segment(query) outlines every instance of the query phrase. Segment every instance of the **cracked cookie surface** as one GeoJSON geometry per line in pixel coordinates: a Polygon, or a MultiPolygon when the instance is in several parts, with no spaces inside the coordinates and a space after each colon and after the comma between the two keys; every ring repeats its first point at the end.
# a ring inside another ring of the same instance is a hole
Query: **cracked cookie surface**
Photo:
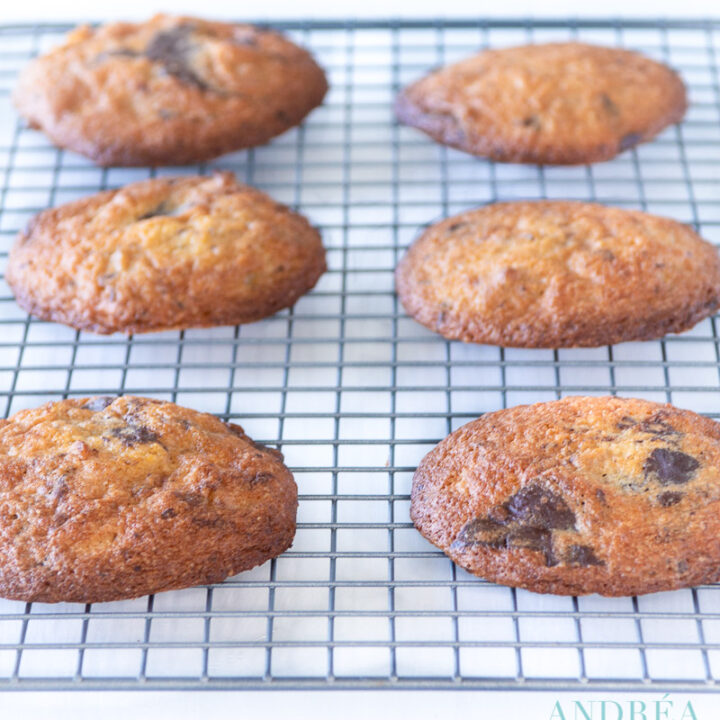
{"type": "Polygon", "coordinates": [[[608,160],[624,150],[651,139],[669,125],[681,121],[687,107],[686,90],[680,77],[668,67],[634,52],[579,43],[551,43],[489,50],[429,74],[404,90],[396,101],[396,112],[401,122],[420,129],[437,141],[472,154],[506,162],[577,164],[608,160]]]}
{"type": "Polygon", "coordinates": [[[95,602],[122,599],[204,583],[215,583],[278,555],[290,546],[296,529],[297,487],[279,452],[254,443],[239,426],[222,422],[213,416],[157,400],[124,396],[66,400],[19,412],[8,420],[0,420],[0,596],[16,600],[48,602],[95,602]]]}
{"type": "Polygon", "coordinates": [[[588,203],[561,201],[498,203],[458,215],[429,227],[412,245],[396,269],[396,292],[409,315],[422,324],[449,339],[514,347],[591,347],[635,340],[648,340],[687,330],[720,307],[720,257],[716,249],[686,226],[670,219],[588,203]]]}
{"type": "Polygon", "coordinates": [[[693,412],[643,400],[608,397],[570,397],[558,401],[520,406],[487,414],[453,432],[424,457],[413,478],[411,516],[420,533],[466,570],[492,581],[544,593],[626,595],[649,593],[715,582],[720,575],[720,425],[693,412]]]}
{"type": "Polygon", "coordinates": [[[73,31],[62,46],[31,62],[22,72],[13,96],[18,111],[32,126],[43,130],[55,144],[78,152],[103,165],[180,165],[205,161],[221,154],[265,143],[296,124],[321,103],[328,87],[325,76],[310,54],[277,33],[247,25],[233,25],[194,18],[159,15],[142,24],[116,23],[94,28],[84,26],[73,31]]]}
{"type": "Polygon", "coordinates": [[[19,237],[10,254],[6,276],[19,304],[33,315],[97,333],[144,332],[253,322],[290,306],[313,287],[325,269],[325,252],[318,232],[303,218],[259,191],[237,183],[230,172],[206,177],[160,178],[134,183],[118,190],[104,192],[40,213],[19,237]]]}

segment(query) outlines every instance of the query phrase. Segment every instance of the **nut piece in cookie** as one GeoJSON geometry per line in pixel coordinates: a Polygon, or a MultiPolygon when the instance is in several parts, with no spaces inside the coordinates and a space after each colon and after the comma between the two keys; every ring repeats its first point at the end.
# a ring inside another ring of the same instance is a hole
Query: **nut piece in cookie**
{"type": "Polygon", "coordinates": [[[297,486],[280,453],[253,442],[238,425],[226,424],[215,417],[166,402],[137,397],[69,399],[18,413],[8,420],[0,420],[0,596],[27,602],[97,602],[123,599],[205,583],[215,583],[279,555],[291,545],[296,528],[297,486]]]}
{"type": "Polygon", "coordinates": [[[684,331],[715,312],[720,305],[720,258],[716,249],[688,227],[670,219],[594,204],[568,201],[502,202],[458,215],[429,227],[411,246],[396,270],[396,290],[408,314],[425,326],[449,339],[511,347],[545,348],[592,347],[634,340],[649,340],[684,331]]]}
{"type": "Polygon", "coordinates": [[[608,160],[624,150],[651,139],[669,125],[681,121],[687,107],[686,90],[680,77],[671,69],[636,52],[577,43],[553,43],[489,50],[429,74],[405,89],[396,101],[396,113],[401,122],[421,130],[437,141],[472,154],[505,162],[577,164],[608,160]]]}
{"type": "Polygon", "coordinates": [[[574,397],[490,413],[454,431],[424,457],[413,478],[411,516],[421,534],[469,572],[499,583],[545,593],[572,594],[635,595],[715,582],[720,576],[720,425],[692,412],[643,400],[611,397],[574,397]]]}
{"type": "Polygon", "coordinates": [[[324,249],[318,232],[300,215],[279,204],[258,190],[239,184],[230,172],[207,177],[155,178],[102,193],[40,213],[18,239],[10,254],[6,276],[19,304],[34,316],[101,334],[117,332],[132,333],[247,323],[259,320],[293,304],[313,287],[326,268],[324,249]]]}
{"type": "Polygon", "coordinates": [[[252,26],[211,22],[195,18],[158,15],[141,24],[115,23],[96,28],[80,27],[70,34],[64,45],[32,61],[21,73],[13,98],[18,111],[34,127],[42,129],[56,145],[84,154],[100,165],[180,165],[206,161],[224,153],[262,144],[301,122],[309,112],[321,103],[328,88],[324,73],[309,54],[279,34],[252,26]]]}

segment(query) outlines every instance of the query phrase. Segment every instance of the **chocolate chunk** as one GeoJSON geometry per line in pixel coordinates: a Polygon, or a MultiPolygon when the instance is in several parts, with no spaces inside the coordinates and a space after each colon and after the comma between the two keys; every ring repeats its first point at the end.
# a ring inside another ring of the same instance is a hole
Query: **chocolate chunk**
{"type": "Polygon", "coordinates": [[[539,117],[536,115],[531,115],[524,118],[522,122],[523,127],[531,128],[538,131],[541,127],[541,123],[539,117]]]}
{"type": "Polygon", "coordinates": [[[227,524],[225,519],[221,517],[217,516],[210,516],[206,517],[193,517],[191,520],[192,523],[200,527],[221,527],[227,524]]]}
{"type": "Polygon", "coordinates": [[[83,409],[87,409],[96,412],[101,411],[108,407],[116,398],[112,396],[99,396],[89,400],[89,401],[80,407],[83,409]]]}
{"type": "Polygon", "coordinates": [[[565,555],[564,560],[565,564],[584,567],[589,566],[597,566],[602,565],[605,563],[597,557],[591,547],[586,545],[570,545],[565,555]]]}
{"type": "Polygon", "coordinates": [[[521,489],[506,502],[490,509],[487,517],[478,517],[465,524],[450,547],[456,550],[462,550],[478,545],[483,545],[498,549],[518,548],[541,552],[544,556],[546,567],[554,566],[559,562],[553,550],[553,530],[575,530],[575,516],[561,497],[538,485],[530,485],[521,489]]]}
{"type": "Polygon", "coordinates": [[[463,222],[452,223],[448,228],[449,233],[450,232],[454,232],[458,230],[458,229],[467,225],[467,223],[463,222]]]}
{"type": "Polygon", "coordinates": [[[639,143],[642,138],[642,134],[638,133],[629,133],[624,136],[620,141],[620,146],[619,144],[620,151],[623,151],[633,147],[639,143]]]}
{"type": "Polygon", "coordinates": [[[508,530],[505,526],[488,518],[478,517],[465,524],[451,546],[454,549],[463,549],[481,544],[497,548],[505,548],[508,530]]]}
{"type": "Polygon", "coordinates": [[[682,498],[684,494],[677,492],[668,491],[666,492],[660,493],[657,497],[659,504],[664,507],[668,507],[677,504],[682,498]]]}
{"type": "Polygon", "coordinates": [[[655,448],[645,462],[643,468],[646,476],[653,475],[661,485],[671,485],[684,484],[691,480],[693,474],[700,466],[699,462],[694,458],[682,452],[663,448],[655,448]]]}
{"type": "Polygon", "coordinates": [[[154,432],[146,427],[142,426],[128,425],[129,426],[118,428],[113,428],[110,433],[119,439],[126,447],[131,447],[137,444],[144,444],[158,442],[158,435],[154,432]]]}
{"type": "Polygon", "coordinates": [[[272,473],[266,472],[259,472],[250,480],[250,484],[253,486],[257,484],[262,484],[267,482],[274,477],[272,473]]]}
{"type": "Polygon", "coordinates": [[[168,519],[172,518],[176,516],[176,511],[172,508],[166,508],[161,514],[161,518],[164,519],[168,519]]]}
{"type": "Polygon", "coordinates": [[[186,84],[193,85],[203,90],[207,90],[208,86],[192,69],[189,63],[189,57],[192,51],[192,45],[189,38],[194,29],[189,26],[182,25],[170,30],[158,33],[154,36],[145,50],[145,54],[148,59],[162,64],[167,72],[186,84]]]}
{"type": "Polygon", "coordinates": [[[600,97],[603,107],[608,114],[615,116],[619,115],[619,108],[606,93],[602,93],[600,97]]]}
{"type": "Polygon", "coordinates": [[[545,561],[547,566],[557,565],[557,561],[553,553],[552,542],[552,534],[550,530],[529,526],[518,526],[510,531],[506,540],[506,546],[511,547],[522,548],[542,552],[545,557],[545,561]]]}
{"type": "Polygon", "coordinates": [[[659,412],[638,424],[638,429],[649,434],[659,437],[667,437],[682,434],[666,421],[660,413],[659,412]]]}
{"type": "Polygon", "coordinates": [[[656,413],[645,420],[639,421],[627,416],[623,417],[617,425],[618,429],[624,430],[633,427],[639,431],[661,438],[682,434],[666,421],[662,413],[656,413]]]}
{"type": "Polygon", "coordinates": [[[191,506],[196,507],[204,503],[203,495],[199,493],[190,492],[174,491],[173,495],[182,501],[191,506]]]}
{"type": "Polygon", "coordinates": [[[506,502],[505,506],[511,515],[520,523],[546,529],[575,529],[575,516],[562,498],[549,490],[538,485],[529,485],[522,488],[506,502]]]}

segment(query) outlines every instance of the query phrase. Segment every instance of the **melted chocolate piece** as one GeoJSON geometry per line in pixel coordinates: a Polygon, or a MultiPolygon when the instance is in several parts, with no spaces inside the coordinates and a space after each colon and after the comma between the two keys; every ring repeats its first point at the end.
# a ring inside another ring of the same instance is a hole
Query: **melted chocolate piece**
{"type": "Polygon", "coordinates": [[[506,547],[513,547],[522,548],[541,552],[545,555],[546,566],[553,566],[557,564],[557,560],[553,554],[552,541],[552,535],[551,531],[545,529],[529,526],[521,526],[512,530],[508,535],[506,541],[506,547]]]}
{"type": "Polygon", "coordinates": [[[106,409],[117,397],[111,396],[99,396],[89,400],[89,401],[80,407],[83,409],[87,409],[96,412],[106,409]]]}
{"type": "Polygon", "coordinates": [[[618,107],[607,94],[603,93],[601,95],[601,100],[603,107],[608,114],[615,116],[619,115],[619,109],[618,107]]]}
{"type": "Polygon", "coordinates": [[[183,502],[191,506],[195,507],[200,505],[204,503],[204,500],[202,494],[193,492],[173,491],[173,495],[183,502]]]}
{"type": "MultiPolygon", "coordinates": [[[[465,524],[450,547],[456,550],[463,550],[476,545],[483,545],[498,549],[519,548],[541,552],[548,567],[557,565],[560,561],[553,552],[553,530],[575,530],[575,515],[560,496],[538,485],[530,485],[523,488],[505,502],[490,509],[487,517],[475,518],[465,524]]],[[[573,560],[578,565],[580,560],[573,560]]]]}
{"type": "Polygon", "coordinates": [[[166,508],[161,514],[161,518],[164,519],[168,519],[172,518],[176,516],[176,511],[172,508],[166,508]]]}
{"type": "Polygon", "coordinates": [[[189,38],[193,30],[192,26],[182,25],[172,29],[157,33],[150,42],[145,51],[145,56],[150,60],[161,63],[167,72],[186,84],[193,85],[203,90],[207,90],[208,86],[193,70],[188,62],[193,48],[189,38]]]}
{"type": "Polygon", "coordinates": [[[480,544],[487,545],[491,547],[501,548],[506,547],[506,541],[508,533],[508,529],[502,524],[488,518],[479,517],[467,522],[451,545],[457,549],[462,549],[480,544]]]}
{"type": "Polygon", "coordinates": [[[679,503],[683,496],[683,493],[669,491],[661,493],[657,496],[658,503],[663,507],[668,507],[679,503]]]}
{"type": "Polygon", "coordinates": [[[595,554],[593,549],[589,546],[583,545],[571,545],[564,557],[564,563],[569,565],[582,567],[593,566],[599,566],[605,564],[595,554]]]}
{"type": "Polygon", "coordinates": [[[130,447],[139,444],[144,444],[153,443],[158,441],[158,435],[147,427],[141,426],[128,425],[127,427],[115,428],[111,429],[111,434],[119,439],[125,446],[130,447]]]}
{"type": "Polygon", "coordinates": [[[646,477],[653,475],[661,485],[673,485],[684,484],[691,480],[694,473],[701,464],[694,458],[682,452],[663,448],[655,448],[646,460],[643,467],[646,477]]]}
{"type": "Polygon", "coordinates": [[[538,485],[529,485],[521,489],[507,501],[504,505],[510,513],[519,523],[545,529],[575,529],[575,516],[565,502],[563,498],[538,485]]]}
{"type": "Polygon", "coordinates": [[[639,421],[627,416],[623,417],[617,425],[618,429],[624,430],[633,427],[640,431],[654,436],[660,438],[668,437],[682,434],[677,430],[664,419],[663,413],[656,413],[645,420],[639,421]]]}

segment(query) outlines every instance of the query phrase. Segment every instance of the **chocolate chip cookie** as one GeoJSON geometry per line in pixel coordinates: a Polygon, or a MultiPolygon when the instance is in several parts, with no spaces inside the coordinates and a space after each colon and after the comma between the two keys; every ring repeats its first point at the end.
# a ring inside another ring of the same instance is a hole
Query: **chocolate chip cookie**
{"type": "Polygon", "coordinates": [[[73,31],[62,46],[35,60],[22,72],[14,94],[14,105],[31,126],[43,130],[56,145],[81,153],[101,165],[179,165],[205,161],[227,152],[262,144],[301,122],[323,99],[328,87],[324,73],[309,54],[277,33],[246,25],[232,25],[193,18],[159,15],[142,24],[116,23],[96,28],[84,26],[73,31]]]}
{"type": "Polygon", "coordinates": [[[607,397],[574,397],[552,402],[517,407],[488,414],[456,430],[424,457],[413,479],[411,517],[421,533],[463,568],[489,580],[542,593],[628,595],[662,591],[714,582],[720,578],[720,425],[692,412],[642,400],[607,397]]]}
{"type": "Polygon", "coordinates": [[[552,43],[485,51],[472,57],[429,74],[404,90],[396,102],[396,113],[401,122],[421,130],[437,141],[472,154],[500,161],[545,164],[579,164],[609,160],[619,153],[652,138],[669,125],[681,121],[688,106],[683,82],[673,70],[636,52],[577,43],[552,43]]]}
{"type": "Polygon", "coordinates": [[[277,556],[291,545],[295,531],[297,487],[279,452],[254,443],[237,425],[223,423],[213,416],[156,400],[126,396],[66,400],[19,412],[8,420],[0,420],[0,596],[16,600],[50,602],[96,602],[122,599],[204,583],[214,583],[277,556]]]}
{"type": "Polygon", "coordinates": [[[720,305],[720,259],[715,248],[686,226],[675,221],[642,213],[580,202],[560,201],[498,203],[458,215],[430,227],[416,240],[397,267],[396,284],[398,295],[408,313],[422,324],[450,339],[506,346],[536,348],[589,347],[628,341],[656,339],[672,332],[682,332],[714,313],[720,305]]]}
{"type": "Polygon", "coordinates": [[[143,181],[41,212],[20,235],[9,256],[6,278],[20,305],[33,315],[97,333],[133,333],[252,322],[293,304],[313,287],[325,269],[325,254],[319,234],[305,219],[257,190],[237,183],[231,172],[207,177],[160,178],[143,181]]]}

